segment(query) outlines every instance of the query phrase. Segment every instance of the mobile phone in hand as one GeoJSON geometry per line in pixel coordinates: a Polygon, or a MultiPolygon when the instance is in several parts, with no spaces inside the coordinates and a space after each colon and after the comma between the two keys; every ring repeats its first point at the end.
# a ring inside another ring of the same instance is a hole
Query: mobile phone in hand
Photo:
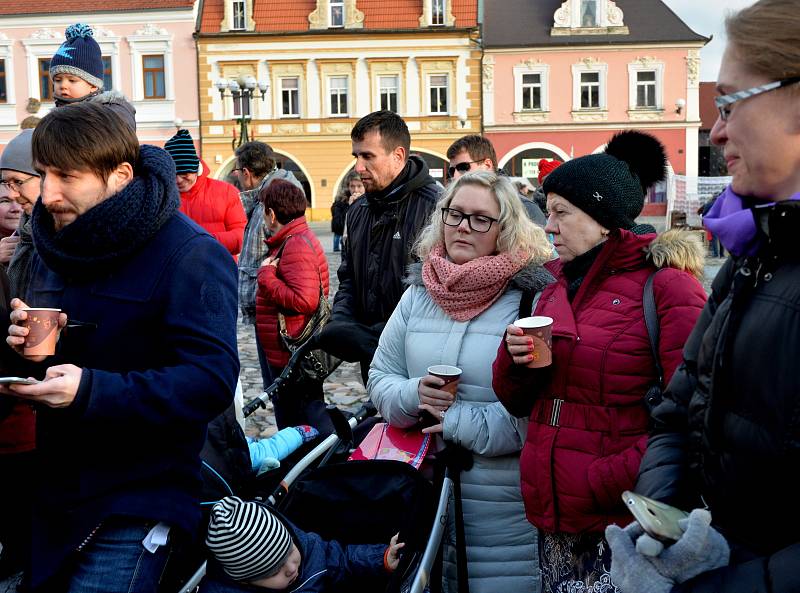
{"type": "Polygon", "coordinates": [[[678,523],[681,519],[688,517],[688,513],[664,503],[626,490],[622,495],[623,502],[645,532],[653,538],[666,543],[673,543],[682,537],[683,532],[678,523]]]}
{"type": "Polygon", "coordinates": [[[27,385],[31,385],[39,383],[39,381],[35,379],[24,378],[20,377],[9,376],[7,377],[0,377],[0,385],[20,384],[27,385]]]}

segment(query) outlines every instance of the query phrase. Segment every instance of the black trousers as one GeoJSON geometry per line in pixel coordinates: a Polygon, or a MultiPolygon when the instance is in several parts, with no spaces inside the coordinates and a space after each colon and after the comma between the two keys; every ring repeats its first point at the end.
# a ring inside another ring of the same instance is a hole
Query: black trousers
{"type": "MultiPolygon", "coordinates": [[[[310,425],[318,430],[322,438],[334,433],[335,431],[326,409],[323,393],[322,383],[305,377],[300,377],[295,381],[282,387],[279,393],[272,400],[278,429],[300,425],[310,425]]],[[[274,378],[281,374],[282,368],[270,366],[274,378]]]]}

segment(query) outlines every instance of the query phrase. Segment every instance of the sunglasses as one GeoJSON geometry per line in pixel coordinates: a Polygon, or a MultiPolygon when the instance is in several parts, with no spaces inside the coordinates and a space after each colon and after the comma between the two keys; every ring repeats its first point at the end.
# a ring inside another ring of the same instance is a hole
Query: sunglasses
{"type": "Polygon", "coordinates": [[[465,161],[457,164],[453,166],[448,167],[448,177],[451,178],[453,177],[456,171],[463,173],[470,171],[472,164],[482,162],[480,161],[465,161]]]}
{"type": "Polygon", "coordinates": [[[715,98],[715,104],[719,111],[721,121],[727,121],[731,112],[731,105],[739,101],[780,88],[800,82],[800,76],[796,76],[777,81],[721,96],[715,98]]]}

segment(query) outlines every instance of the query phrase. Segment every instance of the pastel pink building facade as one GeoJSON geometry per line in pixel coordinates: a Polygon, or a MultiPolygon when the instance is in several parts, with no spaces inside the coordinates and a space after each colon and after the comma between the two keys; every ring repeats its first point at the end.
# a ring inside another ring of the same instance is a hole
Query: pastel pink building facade
{"type": "MultiPolygon", "coordinates": [[[[483,107],[485,135],[494,143],[500,166],[513,176],[527,177],[536,185],[539,158],[564,160],[602,150],[611,136],[619,130],[638,129],[655,135],[665,145],[672,173],[696,177],[698,164],[699,96],[699,50],[707,40],[691,31],[670,12],[662,21],[666,32],[651,31],[654,10],[669,11],[660,0],[578,0],[531,2],[519,0],[496,0],[498,4],[485,24],[486,38],[483,62],[483,107]],[[588,7],[594,11],[594,21],[574,22],[575,15],[585,15],[588,7]],[[516,19],[502,19],[504,9],[516,8],[516,19]],[[537,45],[513,45],[516,39],[528,39],[537,45]],[[523,27],[527,32],[516,35],[516,28],[523,27]]],[[[646,213],[662,211],[663,187],[648,198],[655,203],[646,213]]]]}
{"type": "Polygon", "coordinates": [[[134,0],[112,2],[114,8],[104,13],[98,4],[75,0],[67,1],[75,11],[83,8],[86,12],[36,14],[44,8],[43,2],[33,3],[28,0],[0,8],[0,92],[0,126],[0,151],[20,131],[20,122],[30,115],[29,98],[42,102],[35,116],[42,117],[54,108],[47,70],[49,60],[64,39],[64,31],[68,25],[79,22],[89,24],[101,49],[106,69],[104,77],[105,86],[123,93],[136,108],[137,134],[142,143],[161,145],[176,132],[176,123],[188,129],[196,140],[199,132],[196,49],[193,35],[195,24],[194,0],[166,0],[160,3],[164,8],[145,10],[138,8],[145,3],[134,0]]]}

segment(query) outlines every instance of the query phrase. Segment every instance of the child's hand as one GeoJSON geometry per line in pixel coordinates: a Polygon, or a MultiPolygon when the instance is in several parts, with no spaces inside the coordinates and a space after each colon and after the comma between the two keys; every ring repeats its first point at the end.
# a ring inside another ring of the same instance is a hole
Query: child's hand
{"type": "Polygon", "coordinates": [[[398,543],[399,533],[397,533],[391,538],[389,547],[388,547],[384,557],[384,564],[386,569],[392,573],[399,565],[399,550],[404,547],[405,543],[398,543]]]}

